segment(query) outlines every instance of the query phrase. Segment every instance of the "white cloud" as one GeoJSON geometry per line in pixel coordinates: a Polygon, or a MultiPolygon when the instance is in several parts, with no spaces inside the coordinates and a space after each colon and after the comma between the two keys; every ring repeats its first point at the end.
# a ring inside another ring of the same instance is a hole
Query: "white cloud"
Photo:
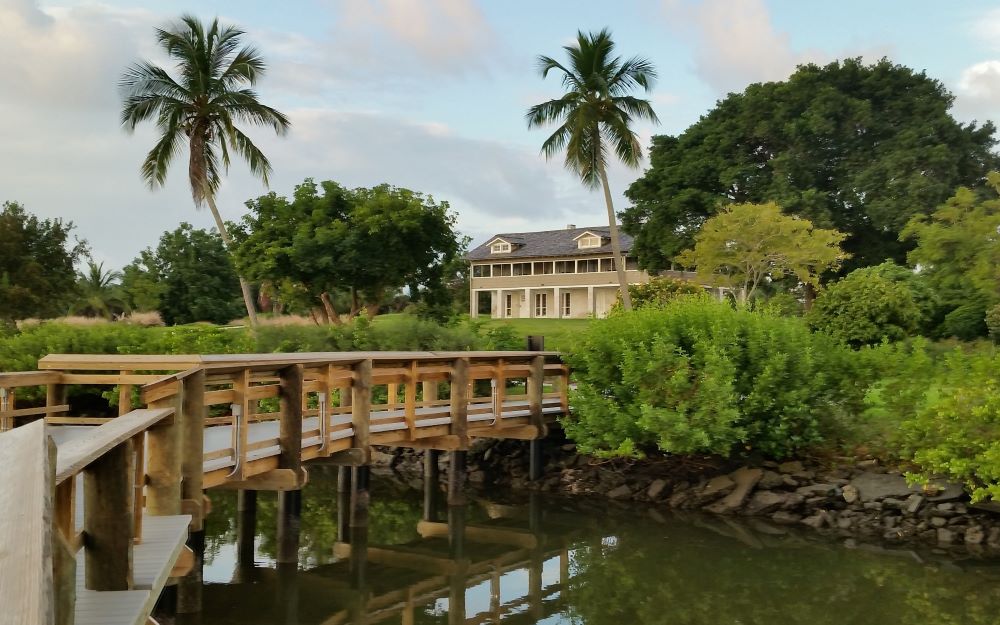
{"type": "Polygon", "coordinates": [[[958,81],[956,92],[956,114],[962,118],[983,120],[995,118],[1000,110],[1000,60],[987,60],[973,65],[963,70],[958,81]]]}
{"type": "Polygon", "coordinates": [[[841,51],[840,55],[817,49],[795,50],[788,33],[776,29],[764,0],[664,0],[663,4],[669,22],[678,33],[693,40],[696,73],[718,93],[741,91],[750,83],[783,80],[793,73],[797,65],[809,62],[822,63],[850,56],[861,56],[874,60],[887,55],[890,50],[885,46],[841,51]]]}
{"type": "Polygon", "coordinates": [[[1000,8],[995,8],[988,11],[981,15],[977,16],[972,26],[972,30],[975,35],[990,47],[1000,49],[1000,8]]]}

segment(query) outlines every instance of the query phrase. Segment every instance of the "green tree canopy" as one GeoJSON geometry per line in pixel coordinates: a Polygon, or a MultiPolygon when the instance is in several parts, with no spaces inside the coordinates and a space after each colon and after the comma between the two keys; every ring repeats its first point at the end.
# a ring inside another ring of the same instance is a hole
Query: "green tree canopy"
{"type": "Polygon", "coordinates": [[[916,246],[908,255],[909,262],[917,268],[938,294],[945,317],[938,334],[971,338],[982,335],[986,330],[984,319],[986,310],[993,304],[1000,302],[1000,197],[1000,173],[989,173],[989,181],[995,190],[984,194],[963,187],[929,216],[919,215],[913,218],[900,235],[905,239],[915,242],[916,246]]]}
{"type": "Polygon", "coordinates": [[[371,315],[385,296],[406,286],[417,292],[428,291],[435,292],[461,248],[448,202],[440,202],[416,192],[387,185],[349,190],[330,180],[318,184],[309,179],[296,187],[291,200],[271,193],[247,202],[250,212],[233,230],[237,263],[254,280],[267,280],[276,285],[283,300],[309,308],[319,308],[330,321],[338,323],[343,310],[337,310],[338,294],[349,293],[350,315],[356,314],[364,303],[371,315]]]}
{"type": "Polygon", "coordinates": [[[834,230],[818,228],[804,218],[784,214],[774,202],[765,204],[734,204],[726,206],[717,214],[707,220],[694,238],[695,246],[676,257],[683,266],[696,268],[700,281],[732,290],[741,303],[747,303],[763,283],[791,276],[803,284],[818,285],[820,274],[829,269],[835,269],[846,256],[839,246],[845,235],[834,230]]]}
{"type": "Polygon", "coordinates": [[[32,317],[51,317],[65,313],[75,294],[76,273],[73,266],[87,251],[86,243],[71,239],[73,224],[59,219],[37,219],[16,202],[5,202],[0,210],[0,318],[8,321],[32,317]]]}
{"type": "Polygon", "coordinates": [[[866,66],[859,58],[823,65],[804,64],[786,81],[750,85],[744,92],[731,94],[679,136],[654,136],[649,170],[626,191],[634,205],[623,212],[623,226],[636,237],[635,247],[643,267],[662,271],[680,251],[688,247],[702,223],[724,204],[775,201],[788,213],[803,216],[822,228],[834,228],[848,235],[843,248],[853,256],[843,271],[891,260],[902,263],[911,244],[897,240],[900,231],[912,216],[929,214],[961,185],[977,187],[997,164],[993,124],[960,124],[948,113],[954,98],[938,80],[885,60],[866,66]]]}
{"type": "Polygon", "coordinates": [[[156,249],[146,249],[124,270],[123,289],[132,307],[142,310],[158,309],[166,323],[171,325],[205,321],[222,324],[227,323],[240,316],[241,311],[239,282],[232,261],[218,233],[194,228],[189,223],[182,223],[178,229],[163,234],[156,249]]]}

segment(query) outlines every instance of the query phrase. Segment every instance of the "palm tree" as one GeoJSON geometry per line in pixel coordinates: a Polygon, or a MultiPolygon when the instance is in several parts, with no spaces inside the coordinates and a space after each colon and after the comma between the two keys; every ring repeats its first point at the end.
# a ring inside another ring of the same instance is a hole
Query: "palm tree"
{"type": "Polygon", "coordinates": [[[576,42],[563,47],[569,58],[568,68],[549,56],[538,56],[538,65],[543,80],[552,70],[561,73],[565,94],[560,98],[541,103],[528,109],[526,117],[529,128],[554,123],[561,124],[542,146],[542,153],[549,158],[566,148],[565,165],[579,176],[586,185],[593,188],[602,185],[608,214],[610,233],[620,291],[624,309],[630,311],[631,305],[618,228],[606,171],[608,154],[611,149],[625,165],[634,168],[639,166],[642,156],[641,146],[630,124],[637,118],[659,123],[649,101],[629,95],[637,86],[649,91],[657,74],[650,61],[638,56],[625,60],[618,56],[613,56],[615,45],[608,30],[604,29],[597,33],[578,32],[576,42]]]}
{"type": "MultiPolygon", "coordinates": [[[[260,102],[253,87],[267,68],[257,48],[242,43],[243,31],[233,26],[221,25],[216,18],[206,28],[193,16],[184,14],[178,22],[156,32],[157,41],[169,58],[176,61],[177,80],[164,69],[147,61],[136,63],[127,70],[120,81],[124,98],[121,123],[131,133],[140,122],[155,119],[160,138],[141,164],[141,175],[152,189],[162,186],[171,163],[186,138],[189,148],[188,176],[196,208],[207,202],[224,243],[229,247],[231,239],[215,203],[215,196],[221,180],[220,168],[228,170],[231,152],[235,152],[246,161],[251,172],[267,185],[272,166],[263,152],[236,126],[236,122],[259,126],[271,126],[279,136],[286,133],[290,123],[284,114],[260,102]]],[[[256,326],[256,312],[248,283],[241,275],[240,282],[251,325],[256,326]]]]}
{"type": "Polygon", "coordinates": [[[120,293],[120,287],[118,283],[122,277],[122,272],[103,269],[103,263],[97,264],[92,260],[88,260],[86,271],[77,272],[77,287],[80,298],[77,304],[72,307],[73,313],[91,316],[98,316],[111,319],[115,311],[124,311],[126,307],[120,293]]]}

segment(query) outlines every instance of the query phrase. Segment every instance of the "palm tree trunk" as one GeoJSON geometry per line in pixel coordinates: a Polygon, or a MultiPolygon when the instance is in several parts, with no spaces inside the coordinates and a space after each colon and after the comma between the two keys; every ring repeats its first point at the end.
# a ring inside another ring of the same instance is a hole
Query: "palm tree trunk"
{"type": "Polygon", "coordinates": [[[599,164],[601,180],[608,214],[610,235],[619,287],[623,310],[628,311],[632,310],[632,306],[626,274],[625,263],[621,250],[621,244],[617,222],[617,218],[614,209],[605,166],[603,159],[599,164]]]}
{"type": "MultiPolygon", "coordinates": [[[[257,314],[249,284],[244,277],[237,272],[243,297],[247,310],[251,328],[256,328],[258,324],[257,314]]],[[[226,248],[231,251],[231,239],[215,203],[213,194],[210,192],[206,194],[206,199],[222,239],[226,248]]]]}

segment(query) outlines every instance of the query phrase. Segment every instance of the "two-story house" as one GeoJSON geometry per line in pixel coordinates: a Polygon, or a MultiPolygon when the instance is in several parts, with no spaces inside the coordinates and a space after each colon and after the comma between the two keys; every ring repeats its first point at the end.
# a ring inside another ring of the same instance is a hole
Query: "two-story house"
{"type": "MultiPolygon", "coordinates": [[[[617,299],[618,281],[608,226],[581,228],[570,225],[566,229],[536,232],[498,234],[470,252],[467,257],[471,265],[470,290],[470,315],[474,317],[487,314],[494,318],[577,318],[605,316],[617,299]]],[[[649,282],[649,273],[639,269],[635,257],[629,255],[634,239],[622,232],[621,243],[627,279],[630,284],[649,282]]],[[[690,277],[680,272],[669,272],[680,277],[690,277]]]]}

